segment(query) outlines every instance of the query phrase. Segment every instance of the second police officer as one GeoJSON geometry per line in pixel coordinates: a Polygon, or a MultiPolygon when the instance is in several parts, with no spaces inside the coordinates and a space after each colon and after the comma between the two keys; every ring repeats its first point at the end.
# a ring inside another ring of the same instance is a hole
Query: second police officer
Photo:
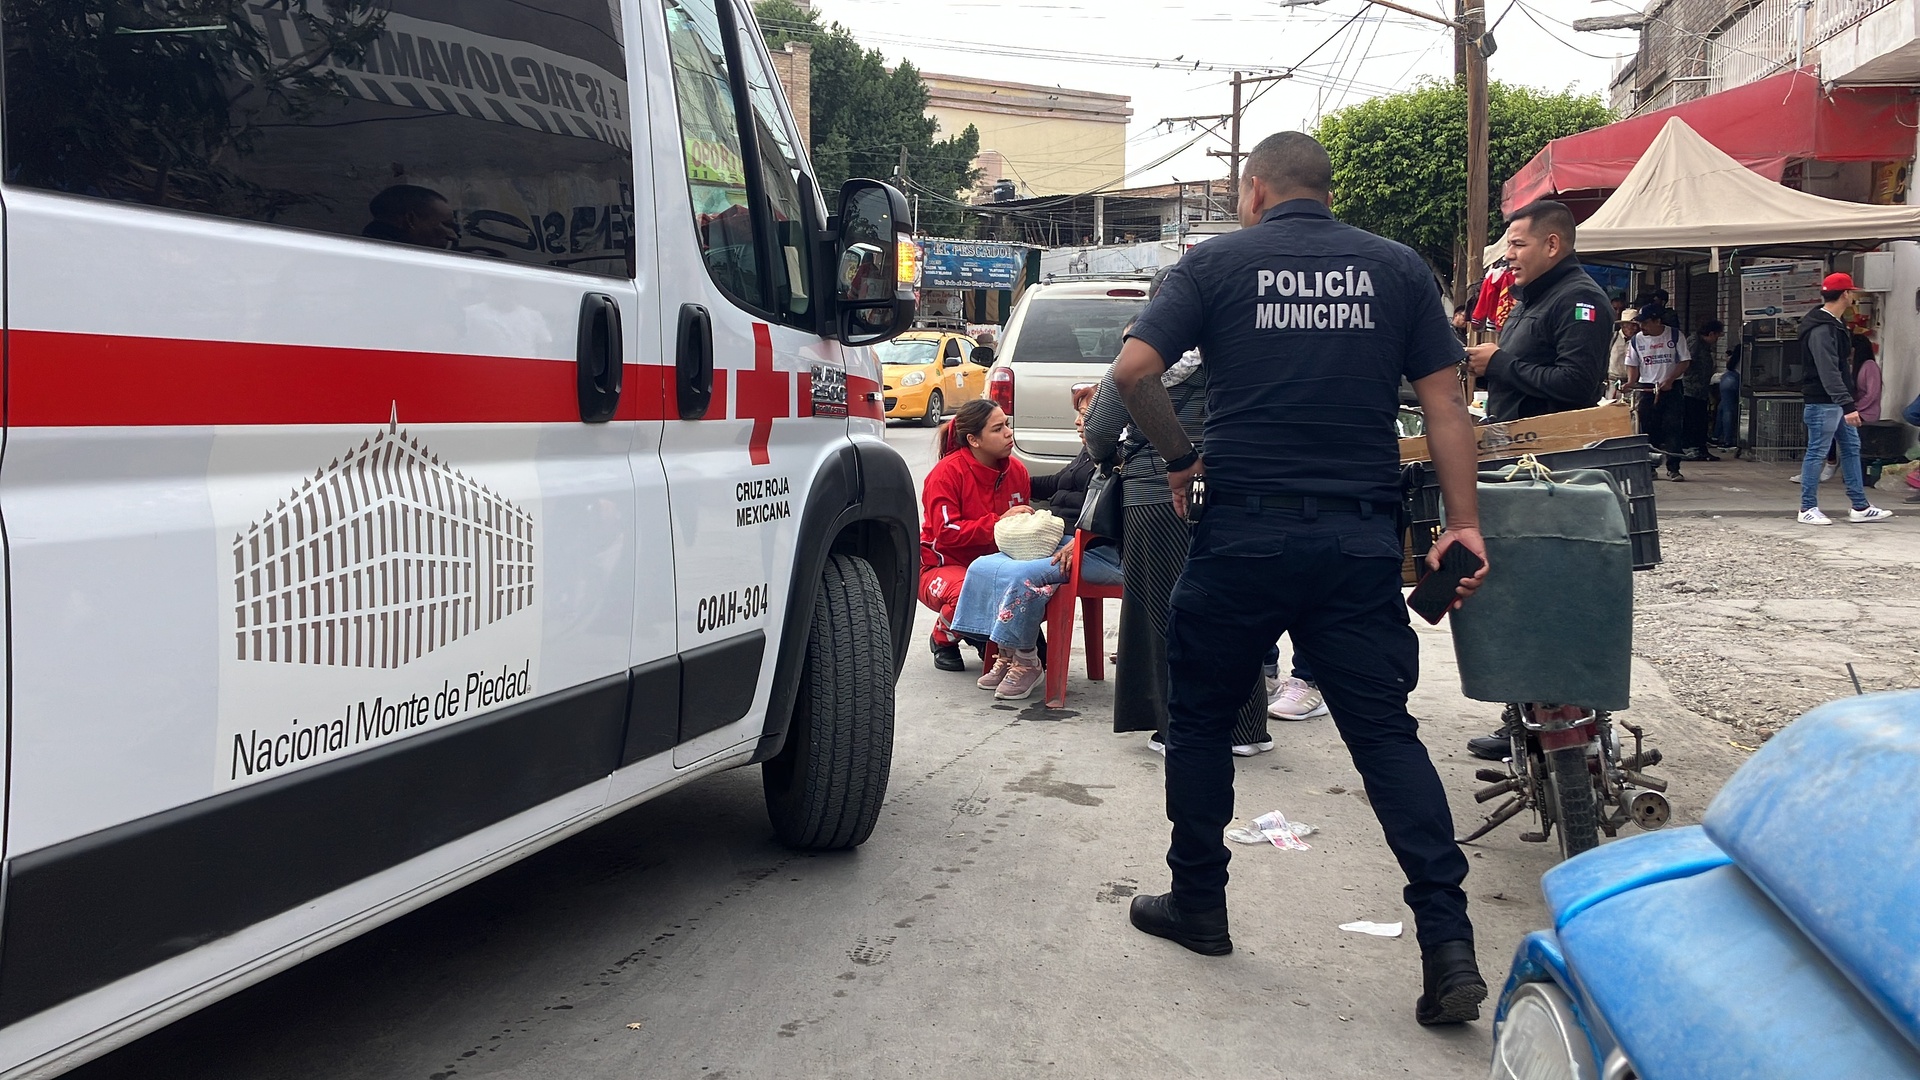
{"type": "MultiPolygon", "coordinates": [[[[1171,682],[1166,772],[1171,892],[1134,898],[1130,918],[1137,928],[1210,956],[1231,952],[1226,903],[1229,855],[1222,836],[1234,813],[1231,725],[1269,645],[1285,631],[1312,668],[1388,841],[1409,882],[1403,896],[1414,913],[1425,977],[1415,1016],[1422,1025],[1474,1020],[1488,989],[1477,967],[1463,881],[1469,866],[1457,846],[1444,790],[1405,704],[1418,676],[1418,645],[1402,599],[1399,464],[1395,422],[1401,378],[1412,381],[1426,414],[1428,439],[1448,513],[1449,530],[1433,548],[1433,559],[1456,542],[1485,558],[1477,521],[1474,438],[1455,370],[1462,357],[1429,270],[1410,248],[1335,221],[1329,208],[1332,166],[1324,148],[1305,133],[1283,132],[1261,142],[1249,156],[1239,195],[1241,229],[1186,253],[1132,329],[1113,370],[1135,423],[1167,461],[1176,504],[1185,513],[1191,480],[1204,473],[1209,488],[1175,592],[1168,629],[1171,682]],[[1204,461],[1198,459],[1175,417],[1159,375],[1169,362],[1198,346],[1209,375],[1204,461]]],[[[1484,580],[1485,569],[1457,588],[1463,598],[1484,580]]]]}

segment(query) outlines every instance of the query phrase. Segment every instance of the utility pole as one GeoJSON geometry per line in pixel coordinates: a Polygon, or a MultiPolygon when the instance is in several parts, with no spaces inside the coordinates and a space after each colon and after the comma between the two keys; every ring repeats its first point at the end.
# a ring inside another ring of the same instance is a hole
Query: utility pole
{"type": "Polygon", "coordinates": [[[918,234],[918,225],[917,221],[919,201],[917,195],[911,194],[908,167],[908,148],[903,144],[900,149],[899,160],[894,173],[895,187],[903,193],[909,195],[912,220],[909,224],[912,232],[918,234]]]}
{"type": "MultiPolygon", "coordinates": [[[[1470,307],[1479,283],[1468,278],[1467,244],[1463,237],[1453,244],[1453,272],[1449,293],[1456,306],[1463,304],[1470,307]]],[[[1463,89],[1468,85],[1468,45],[1465,33],[1456,30],[1454,36],[1454,85],[1463,89]]],[[[1454,19],[1465,26],[1466,0],[1454,0],[1454,19]]]]}
{"type": "Polygon", "coordinates": [[[1484,274],[1484,252],[1487,246],[1489,188],[1488,165],[1488,86],[1487,59],[1493,50],[1493,40],[1485,34],[1485,0],[1463,0],[1465,18],[1455,24],[1457,38],[1463,45],[1466,62],[1468,144],[1467,149],[1466,239],[1467,281],[1468,288],[1477,288],[1484,274]]]}
{"type": "MultiPolygon", "coordinates": [[[[1248,155],[1241,150],[1241,122],[1247,103],[1244,99],[1244,88],[1250,84],[1280,81],[1293,78],[1291,70],[1267,75],[1249,75],[1239,71],[1234,72],[1232,81],[1233,103],[1232,113],[1212,119],[1223,119],[1229,123],[1229,151],[1207,150],[1208,157],[1225,157],[1229,162],[1228,220],[1238,219],[1238,198],[1241,162],[1248,155]]],[[[1211,183],[1208,187],[1209,200],[1211,203],[1211,183]]]]}
{"type": "MultiPolygon", "coordinates": [[[[1465,80],[1468,103],[1466,246],[1467,287],[1476,288],[1484,273],[1483,253],[1487,244],[1488,164],[1488,97],[1486,60],[1495,52],[1495,42],[1485,26],[1485,0],[1455,0],[1456,18],[1448,19],[1389,0],[1364,0],[1370,4],[1453,29],[1456,35],[1456,75],[1465,80]]],[[[1282,8],[1318,3],[1322,0],[1276,0],[1282,8]]]]}
{"type": "MultiPolygon", "coordinates": [[[[1466,59],[1468,48],[1466,38],[1463,33],[1456,31],[1454,46],[1454,74],[1456,83],[1463,85],[1467,72],[1466,59]]],[[[1465,0],[1454,0],[1454,20],[1464,26],[1465,25],[1465,0]]]]}
{"type": "Polygon", "coordinates": [[[1232,78],[1232,103],[1230,127],[1229,188],[1230,221],[1238,218],[1238,199],[1241,156],[1241,125],[1243,109],[1243,77],[1241,72],[1235,71],[1232,78]]]}

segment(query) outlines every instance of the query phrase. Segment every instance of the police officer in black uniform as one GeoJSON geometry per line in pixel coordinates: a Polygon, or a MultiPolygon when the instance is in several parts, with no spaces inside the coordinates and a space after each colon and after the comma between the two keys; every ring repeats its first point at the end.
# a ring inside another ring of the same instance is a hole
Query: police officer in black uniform
{"type": "MultiPolygon", "coordinates": [[[[1216,238],[1186,254],[1134,326],[1113,371],[1135,422],[1168,462],[1176,506],[1187,512],[1191,480],[1204,473],[1207,486],[1188,561],[1173,594],[1168,634],[1171,688],[1166,770],[1172,892],[1134,898],[1130,916],[1135,927],[1211,956],[1230,952],[1225,890],[1229,857],[1222,834],[1233,815],[1231,731],[1236,711],[1270,643],[1287,631],[1313,671],[1407,881],[1405,898],[1415,915],[1426,980],[1415,1014],[1423,1025],[1474,1020],[1488,989],[1477,968],[1462,882],[1469,867],[1456,845],[1446,796],[1405,704],[1418,676],[1418,648],[1401,594],[1400,488],[1395,421],[1400,380],[1410,379],[1422,403],[1450,523],[1430,561],[1456,542],[1486,557],[1477,525],[1474,440],[1455,372],[1462,355],[1428,269],[1409,248],[1335,221],[1329,209],[1330,165],[1325,149],[1304,133],[1286,132],[1265,139],[1249,156],[1240,195],[1242,231],[1216,238]],[[1205,461],[1199,460],[1175,419],[1158,374],[1197,345],[1209,374],[1205,461]]],[[[1484,579],[1484,570],[1457,587],[1463,599],[1484,579]]]]}

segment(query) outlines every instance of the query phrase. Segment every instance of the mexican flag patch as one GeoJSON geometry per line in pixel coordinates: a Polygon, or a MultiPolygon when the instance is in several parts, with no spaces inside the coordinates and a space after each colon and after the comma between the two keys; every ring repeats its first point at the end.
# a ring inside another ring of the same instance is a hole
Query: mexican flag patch
{"type": "Polygon", "coordinates": [[[1587,303],[1576,303],[1573,310],[1576,321],[1593,322],[1597,321],[1597,310],[1595,306],[1587,303]]]}

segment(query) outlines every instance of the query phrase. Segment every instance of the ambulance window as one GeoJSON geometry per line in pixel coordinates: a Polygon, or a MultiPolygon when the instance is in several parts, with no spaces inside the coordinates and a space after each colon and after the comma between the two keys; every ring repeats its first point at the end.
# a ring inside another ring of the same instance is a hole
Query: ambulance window
{"type": "Polygon", "coordinates": [[[520,0],[407,0],[206,4],[159,0],[0,0],[5,26],[4,180],[10,184],[617,277],[628,277],[635,247],[628,78],[619,0],[566,4],[564,13],[520,0]]]}
{"type": "Polygon", "coordinates": [[[800,156],[795,148],[797,140],[778,101],[774,74],[762,56],[761,43],[746,21],[741,18],[741,50],[765,194],[771,205],[778,257],[773,267],[776,307],[785,316],[805,316],[811,311],[810,263],[806,239],[808,215],[802,209],[800,156]]]}
{"type": "Polygon", "coordinates": [[[735,299],[758,309],[764,305],[740,132],[722,31],[714,0],[666,0],[667,35],[695,223],[702,255],[715,282],[735,299]]]}

